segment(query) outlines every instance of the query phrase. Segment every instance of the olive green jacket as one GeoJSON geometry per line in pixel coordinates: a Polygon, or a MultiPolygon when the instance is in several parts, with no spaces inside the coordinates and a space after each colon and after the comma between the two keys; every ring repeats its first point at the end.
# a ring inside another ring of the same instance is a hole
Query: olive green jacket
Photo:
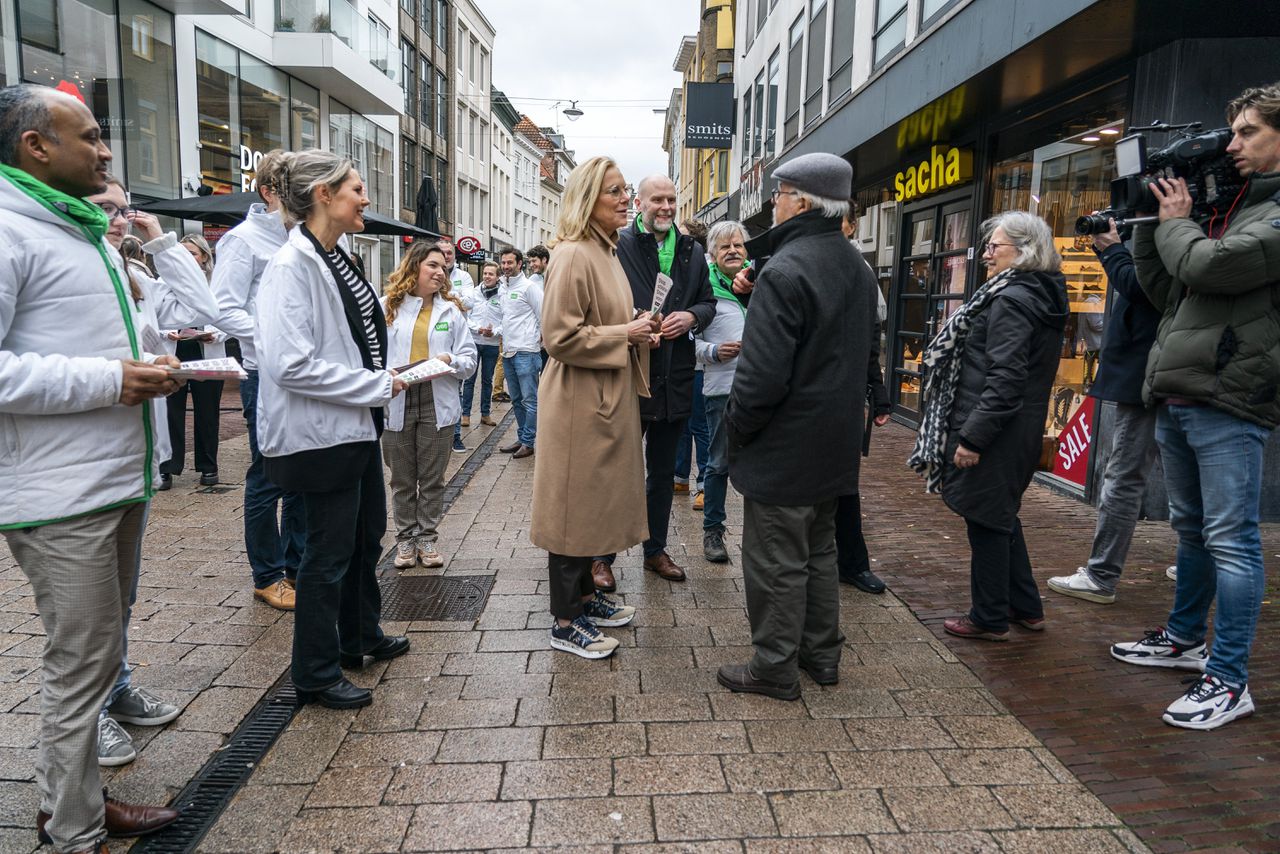
{"type": "Polygon", "coordinates": [[[1280,421],[1280,173],[1255,174],[1238,209],[1220,239],[1207,238],[1199,225],[1189,218],[1171,219],[1154,228],[1148,225],[1136,227],[1133,252],[1139,283],[1155,307],[1163,312],[1155,344],[1149,354],[1143,396],[1148,406],[1170,397],[1200,401],[1272,430],[1280,421]]]}

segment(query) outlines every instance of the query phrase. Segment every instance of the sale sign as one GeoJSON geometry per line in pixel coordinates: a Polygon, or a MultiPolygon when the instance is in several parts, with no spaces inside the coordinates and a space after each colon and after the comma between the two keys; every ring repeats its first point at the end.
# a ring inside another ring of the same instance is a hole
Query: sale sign
{"type": "Polygon", "coordinates": [[[1053,469],[1053,474],[1084,489],[1086,483],[1094,431],[1094,421],[1096,406],[1096,398],[1086,397],[1076,411],[1058,437],[1058,446],[1053,469]]]}

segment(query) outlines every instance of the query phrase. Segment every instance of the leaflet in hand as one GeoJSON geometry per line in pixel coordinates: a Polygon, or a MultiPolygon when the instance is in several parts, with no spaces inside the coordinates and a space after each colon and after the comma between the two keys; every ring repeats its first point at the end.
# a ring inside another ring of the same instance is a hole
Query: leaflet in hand
{"type": "Polygon", "coordinates": [[[673,285],[673,280],[665,274],[659,272],[656,279],[654,291],[654,296],[651,310],[654,315],[658,314],[663,304],[673,285]]]}
{"type": "Polygon", "coordinates": [[[452,366],[438,359],[432,358],[394,369],[396,373],[396,378],[409,385],[413,385],[452,373],[452,366]]]}
{"type": "Polygon", "coordinates": [[[206,334],[205,330],[193,328],[183,328],[176,333],[179,340],[183,340],[198,339],[206,334]]]}
{"type": "Polygon", "coordinates": [[[172,378],[187,380],[212,380],[245,379],[248,375],[234,358],[226,358],[186,361],[178,368],[166,367],[172,378]]]}

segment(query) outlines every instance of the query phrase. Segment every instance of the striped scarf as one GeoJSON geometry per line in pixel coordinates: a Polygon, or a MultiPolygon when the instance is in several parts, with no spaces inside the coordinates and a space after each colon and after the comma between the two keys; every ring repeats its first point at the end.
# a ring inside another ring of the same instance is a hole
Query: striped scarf
{"type": "Polygon", "coordinates": [[[949,318],[923,354],[921,363],[928,369],[923,390],[924,409],[913,452],[907,464],[926,478],[926,492],[935,493],[939,491],[944,468],[947,427],[963,360],[964,350],[974,322],[1001,290],[1009,284],[1016,271],[1007,269],[988,280],[949,318]]]}

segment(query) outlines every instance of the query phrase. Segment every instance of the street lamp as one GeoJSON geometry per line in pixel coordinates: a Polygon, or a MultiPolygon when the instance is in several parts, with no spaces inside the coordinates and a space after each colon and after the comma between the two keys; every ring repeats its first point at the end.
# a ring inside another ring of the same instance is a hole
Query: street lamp
{"type": "Polygon", "coordinates": [[[577,103],[576,100],[570,102],[570,106],[561,112],[572,121],[575,121],[584,115],[584,112],[575,106],[577,103]]]}

